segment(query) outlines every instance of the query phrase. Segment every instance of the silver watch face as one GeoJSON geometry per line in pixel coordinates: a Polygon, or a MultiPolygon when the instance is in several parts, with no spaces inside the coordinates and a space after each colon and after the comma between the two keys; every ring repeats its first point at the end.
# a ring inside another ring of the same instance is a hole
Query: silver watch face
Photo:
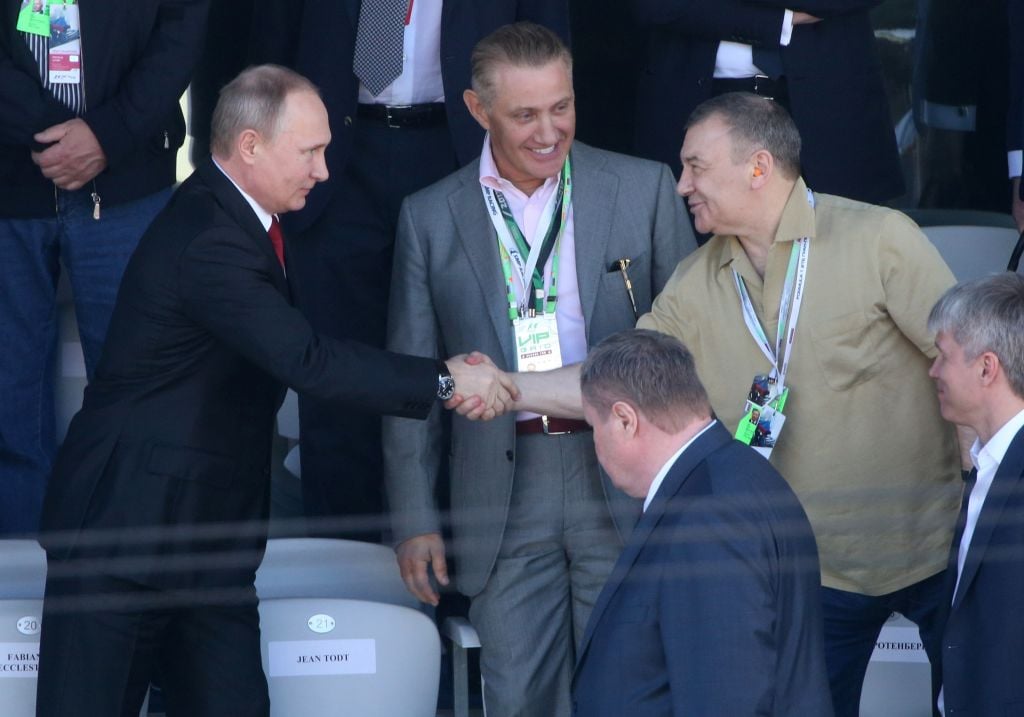
{"type": "Polygon", "coordinates": [[[455,393],[455,380],[449,375],[439,375],[438,380],[438,390],[437,395],[440,400],[449,400],[455,393]]]}

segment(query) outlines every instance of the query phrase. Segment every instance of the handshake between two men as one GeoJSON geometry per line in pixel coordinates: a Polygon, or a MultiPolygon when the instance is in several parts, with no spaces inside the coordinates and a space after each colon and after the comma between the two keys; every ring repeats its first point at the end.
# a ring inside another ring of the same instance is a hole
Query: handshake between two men
{"type": "Polygon", "coordinates": [[[579,365],[575,364],[553,370],[537,372],[509,373],[498,368],[488,356],[475,351],[469,354],[461,354],[448,359],[446,363],[455,381],[455,394],[444,403],[445,407],[470,420],[489,420],[514,410],[535,412],[565,418],[582,418],[583,414],[579,388],[579,365]]]}

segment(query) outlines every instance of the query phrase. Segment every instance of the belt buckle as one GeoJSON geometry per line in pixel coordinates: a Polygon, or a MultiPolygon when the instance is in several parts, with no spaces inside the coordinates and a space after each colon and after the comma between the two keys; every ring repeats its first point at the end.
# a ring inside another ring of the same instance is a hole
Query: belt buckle
{"type": "Polygon", "coordinates": [[[762,95],[760,91],[760,86],[761,81],[770,81],[771,79],[768,75],[758,74],[753,77],[754,83],[754,93],[767,99],[774,100],[774,92],[770,95],[766,94],[762,95]]]}
{"type": "Polygon", "coordinates": [[[409,109],[409,105],[398,106],[384,105],[385,111],[385,121],[388,128],[398,129],[405,126],[398,122],[397,117],[397,111],[393,117],[392,111],[409,109]]]}
{"type": "Polygon", "coordinates": [[[553,431],[549,430],[549,419],[547,415],[542,415],[540,416],[543,432],[546,435],[562,435],[571,433],[571,431],[553,431]]]}

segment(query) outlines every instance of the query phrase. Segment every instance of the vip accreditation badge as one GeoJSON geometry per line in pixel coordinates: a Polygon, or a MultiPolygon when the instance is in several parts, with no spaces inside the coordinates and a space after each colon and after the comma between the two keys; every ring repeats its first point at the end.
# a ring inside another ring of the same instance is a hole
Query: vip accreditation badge
{"type": "Polygon", "coordinates": [[[48,55],[48,79],[51,84],[79,84],[81,77],[81,33],[78,4],[51,0],[49,5],[50,43],[48,55]]]}
{"type": "Polygon", "coordinates": [[[526,371],[544,371],[561,367],[562,363],[556,320],[554,313],[530,317],[514,318],[513,323],[517,353],[517,370],[521,372],[526,371]]]}

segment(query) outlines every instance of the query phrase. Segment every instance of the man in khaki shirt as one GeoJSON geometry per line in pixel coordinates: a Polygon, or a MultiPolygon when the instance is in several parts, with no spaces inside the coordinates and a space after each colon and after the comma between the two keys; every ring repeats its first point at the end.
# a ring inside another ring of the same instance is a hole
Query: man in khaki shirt
{"type": "MultiPolygon", "coordinates": [[[[683,171],[678,190],[686,198],[698,229],[716,236],[682,262],[639,326],[675,335],[690,348],[718,419],[732,432],[750,416],[746,402],[755,375],[768,375],[777,362],[789,392],[782,431],[773,426],[771,462],[789,481],[810,517],[820,551],[827,662],[836,715],[857,715],[864,674],[878,633],[892,610],[917,622],[930,657],[935,643],[934,620],[961,490],[956,434],[941,418],[928,374],[935,338],[926,326],[929,308],[955,280],[936,251],[912,222],[898,212],[837,197],[810,193],[799,174],[800,137],[789,115],[776,103],[751,95],[735,93],[707,100],[692,115],[682,151],[683,171]],[[777,342],[783,288],[791,298],[783,315],[790,330],[777,342]],[[741,283],[750,301],[746,320],[740,296],[741,283]]],[[[523,397],[517,407],[554,415],[581,415],[572,366],[557,372],[516,376],[523,397]]]]}

